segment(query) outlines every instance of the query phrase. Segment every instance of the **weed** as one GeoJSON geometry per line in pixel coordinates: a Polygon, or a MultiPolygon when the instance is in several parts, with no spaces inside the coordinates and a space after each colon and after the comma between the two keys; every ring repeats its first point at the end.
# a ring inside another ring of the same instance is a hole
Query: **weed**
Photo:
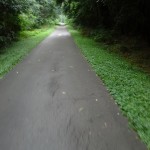
{"type": "Polygon", "coordinates": [[[25,31],[20,34],[20,40],[11,44],[10,46],[4,49],[1,49],[0,60],[0,75],[1,77],[6,73],[12,69],[15,65],[35,47],[47,36],[52,32],[54,28],[50,27],[52,28],[35,29],[37,30],[29,31],[25,31]]]}
{"type": "Polygon", "coordinates": [[[79,47],[86,58],[90,63],[97,74],[103,81],[109,90],[111,95],[112,95],[120,107],[123,113],[128,119],[133,128],[135,129],[140,137],[148,146],[149,149],[150,147],[150,93],[150,76],[147,74],[143,72],[137,67],[132,65],[128,62],[122,57],[116,54],[109,51],[103,46],[98,43],[97,43],[92,39],[88,37],[81,35],[79,31],[78,31],[71,28],[69,29],[73,36],[76,43],[79,47]]]}

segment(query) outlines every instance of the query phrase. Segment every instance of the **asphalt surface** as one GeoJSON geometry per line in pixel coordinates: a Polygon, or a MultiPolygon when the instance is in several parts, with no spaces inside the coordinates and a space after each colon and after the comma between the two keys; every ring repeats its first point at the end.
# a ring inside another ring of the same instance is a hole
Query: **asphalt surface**
{"type": "Polygon", "coordinates": [[[89,65],[85,60],[65,27],[58,27],[53,34],[48,37],[36,48],[19,64],[9,73],[4,77],[6,78],[0,80],[0,150],[146,150],[145,145],[138,139],[136,134],[128,128],[128,121],[121,115],[117,106],[114,101],[108,93],[101,80],[97,78],[95,73],[94,73],[89,65]]]}

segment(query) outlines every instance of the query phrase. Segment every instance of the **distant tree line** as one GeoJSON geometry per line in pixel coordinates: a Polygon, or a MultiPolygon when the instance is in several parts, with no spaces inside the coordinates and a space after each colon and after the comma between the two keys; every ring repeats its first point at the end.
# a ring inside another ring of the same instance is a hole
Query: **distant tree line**
{"type": "Polygon", "coordinates": [[[55,17],[55,1],[53,0],[0,0],[0,47],[4,46],[9,43],[17,37],[19,31],[24,30],[30,30],[34,28],[37,28],[46,23],[50,22],[50,18],[51,20],[55,17]]]}
{"type": "Polygon", "coordinates": [[[150,0],[57,0],[58,3],[64,3],[64,7],[65,11],[68,15],[70,18],[74,18],[74,22],[77,24],[84,26],[95,28],[96,27],[102,27],[114,30],[118,32],[119,33],[124,34],[141,35],[145,37],[150,38],[150,0]]]}

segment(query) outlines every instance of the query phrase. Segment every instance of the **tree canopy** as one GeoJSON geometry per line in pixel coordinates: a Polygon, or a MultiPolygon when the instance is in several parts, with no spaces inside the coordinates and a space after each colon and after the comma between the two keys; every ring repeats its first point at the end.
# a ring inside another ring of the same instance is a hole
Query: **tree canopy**
{"type": "Polygon", "coordinates": [[[33,28],[38,27],[49,21],[49,18],[54,18],[56,14],[55,13],[55,1],[53,0],[1,0],[0,3],[0,27],[0,47],[5,45],[6,43],[10,42],[15,38],[16,38],[19,31],[22,30],[28,30],[33,28]]]}
{"type": "Polygon", "coordinates": [[[67,14],[70,18],[73,18],[75,23],[80,25],[94,28],[99,26],[115,30],[121,33],[122,34],[132,34],[134,35],[139,34],[148,37],[150,36],[150,27],[149,29],[150,23],[149,19],[150,17],[150,1],[148,0],[123,0],[125,1],[117,0],[66,0],[57,0],[57,3],[64,3],[64,9],[67,14]]]}
{"type": "Polygon", "coordinates": [[[147,38],[150,38],[150,27],[149,29],[150,23],[149,19],[150,17],[150,0],[123,0],[125,1],[117,0],[59,0],[0,0],[0,14],[1,12],[0,19],[0,47],[11,41],[17,37],[18,32],[22,30],[29,30],[33,28],[36,28],[48,22],[53,19],[56,15],[56,3],[59,4],[63,3],[64,12],[66,13],[69,18],[73,18],[74,22],[78,25],[81,25],[86,27],[95,28],[103,27],[109,29],[111,29],[118,32],[118,33],[130,35],[141,35],[147,38]]]}

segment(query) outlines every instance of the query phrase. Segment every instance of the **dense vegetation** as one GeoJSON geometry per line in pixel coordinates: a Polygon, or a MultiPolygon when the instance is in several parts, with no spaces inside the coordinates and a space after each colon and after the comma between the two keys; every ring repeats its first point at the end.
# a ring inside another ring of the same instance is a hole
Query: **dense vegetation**
{"type": "Polygon", "coordinates": [[[150,20],[149,22],[150,14],[150,0],[123,0],[125,1],[117,0],[61,0],[57,0],[58,3],[63,3],[64,12],[66,13],[69,19],[71,19],[76,27],[81,27],[83,34],[89,36],[99,42],[104,43],[109,46],[109,50],[114,52],[119,53],[129,59],[132,63],[136,64],[141,67],[146,71],[150,72],[150,48],[149,44],[150,40],[150,20]]]}
{"type": "Polygon", "coordinates": [[[9,43],[13,40],[19,37],[18,36],[19,31],[30,30],[36,28],[38,28],[44,24],[52,22],[56,15],[56,8],[55,1],[51,0],[0,0],[0,43],[0,47],[6,46],[9,43]]]}
{"type": "Polygon", "coordinates": [[[94,40],[88,37],[84,36],[78,31],[71,28],[69,31],[71,32],[73,36],[76,43],[79,47],[86,58],[89,61],[97,75],[100,76],[117,103],[120,107],[124,115],[127,116],[131,127],[135,129],[142,140],[147,144],[149,149],[150,149],[150,113],[149,109],[150,105],[150,79],[149,75],[142,72],[139,68],[132,65],[127,61],[120,56],[120,55],[107,51],[107,47],[94,41],[94,40]]]}
{"type": "Polygon", "coordinates": [[[0,54],[0,77],[1,77],[11,69],[12,69],[14,65],[15,65],[26,55],[40,42],[50,33],[54,27],[53,26],[59,13],[59,7],[56,6],[55,0],[0,0],[0,54]]]}
{"type": "Polygon", "coordinates": [[[2,77],[12,69],[15,65],[35,47],[47,36],[54,30],[54,28],[53,26],[49,27],[50,26],[46,26],[39,29],[35,29],[31,31],[25,31],[21,32],[21,34],[18,41],[14,42],[6,48],[1,48],[0,63],[0,78],[2,77]]]}
{"type": "Polygon", "coordinates": [[[150,35],[150,27],[149,29],[150,24],[149,20],[150,16],[150,1],[148,0],[127,0],[123,1],[117,0],[83,0],[57,0],[58,2],[62,2],[64,1],[64,8],[69,17],[74,18],[74,22],[81,25],[91,27],[100,27],[102,26],[106,28],[113,29],[118,31],[122,34],[139,34],[147,37],[147,39],[150,35]]]}

